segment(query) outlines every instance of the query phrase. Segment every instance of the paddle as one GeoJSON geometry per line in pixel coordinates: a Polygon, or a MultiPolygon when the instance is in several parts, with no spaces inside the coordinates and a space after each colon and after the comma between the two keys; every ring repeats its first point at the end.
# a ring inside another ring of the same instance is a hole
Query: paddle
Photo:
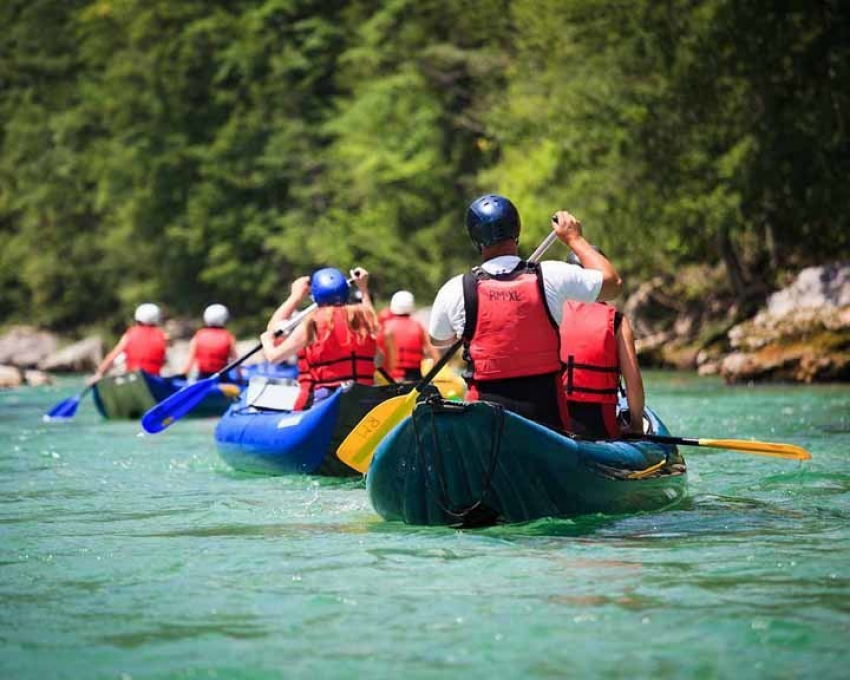
{"type": "MultiPolygon", "coordinates": [[[[256,353],[262,350],[262,342],[257,346],[210,377],[188,385],[156,405],[146,412],[141,421],[143,429],[150,434],[155,434],[163,430],[195,408],[218,384],[221,377],[240,365],[256,353]]],[[[275,331],[274,336],[279,337],[292,331],[301,321],[318,307],[317,303],[313,303],[275,331]]]]}
{"type": "Polygon", "coordinates": [[[645,440],[665,444],[669,444],[724,449],[765,456],[794,460],[806,460],[811,459],[811,454],[805,449],[795,445],[756,441],[728,439],[691,438],[645,434],[624,434],[623,439],[634,440],[645,440]]]}
{"type": "Polygon", "coordinates": [[[80,402],[84,397],[93,387],[94,383],[88,385],[81,391],[77,394],[58,403],[47,413],[43,417],[43,421],[70,419],[74,417],[78,408],[80,402]]]}
{"type": "MultiPolygon", "coordinates": [[[[462,338],[457,340],[408,394],[389,399],[381,403],[370,411],[349,434],[336,451],[338,458],[354,469],[365,474],[377,447],[382,439],[400,422],[412,413],[422,389],[432,381],[464,342],[462,338]]],[[[557,234],[553,230],[538,247],[527,261],[536,263],[557,238],[557,234]]]]}

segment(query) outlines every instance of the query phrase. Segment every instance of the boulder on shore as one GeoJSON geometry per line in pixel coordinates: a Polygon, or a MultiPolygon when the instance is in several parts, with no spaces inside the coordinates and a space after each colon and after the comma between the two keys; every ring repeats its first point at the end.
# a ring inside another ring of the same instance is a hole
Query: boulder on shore
{"type": "Polygon", "coordinates": [[[0,389],[19,388],[23,383],[23,376],[18,368],[10,365],[0,365],[0,389]]]}
{"type": "Polygon", "coordinates": [[[0,364],[12,365],[21,368],[35,368],[49,355],[57,350],[59,343],[57,335],[28,326],[16,326],[0,338],[0,364]]]}
{"type": "Polygon", "coordinates": [[[772,295],[768,300],[766,307],[753,318],[732,328],[727,335],[733,350],[721,363],[721,373],[728,382],[786,380],[805,382],[839,380],[850,380],[850,264],[834,264],[821,267],[812,267],[802,270],[792,285],[772,295]]]}
{"type": "Polygon", "coordinates": [[[49,355],[39,363],[39,368],[46,371],[83,373],[92,372],[97,369],[104,356],[104,348],[102,339],[98,336],[92,336],[67,346],[49,355]]]}

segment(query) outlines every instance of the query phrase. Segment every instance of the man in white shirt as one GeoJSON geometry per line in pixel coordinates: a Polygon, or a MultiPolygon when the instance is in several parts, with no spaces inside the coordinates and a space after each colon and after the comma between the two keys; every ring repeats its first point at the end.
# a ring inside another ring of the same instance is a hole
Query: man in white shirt
{"type": "Polygon", "coordinates": [[[462,336],[465,340],[465,355],[471,366],[469,399],[491,401],[552,428],[563,429],[568,421],[561,381],[558,328],[561,321],[564,302],[570,299],[586,302],[609,300],[619,294],[622,283],[614,267],[583,238],[580,222],[567,211],[560,211],[553,216],[552,226],[558,237],[572,249],[584,265],[584,269],[560,261],[548,261],[532,266],[518,257],[518,243],[521,226],[518,211],[508,199],[497,195],[484,195],[470,205],[466,220],[467,231],[481,253],[482,264],[468,273],[449,280],[439,291],[432,307],[429,331],[434,345],[445,346],[462,336]]]}

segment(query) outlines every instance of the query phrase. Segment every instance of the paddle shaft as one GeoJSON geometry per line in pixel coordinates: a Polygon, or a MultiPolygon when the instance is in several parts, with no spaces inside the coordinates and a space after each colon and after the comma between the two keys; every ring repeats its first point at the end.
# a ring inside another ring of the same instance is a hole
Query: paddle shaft
{"type": "Polygon", "coordinates": [[[623,438],[629,440],[644,440],[658,443],[723,449],[794,460],[807,460],[811,458],[811,454],[806,450],[796,445],[768,442],[741,440],[706,438],[689,438],[648,434],[626,433],[623,438]]]}
{"type": "MultiPolygon", "coordinates": [[[[311,313],[318,308],[318,304],[314,302],[285,323],[283,327],[278,329],[274,333],[274,337],[277,338],[289,333],[293,330],[311,313]]],[[[263,349],[262,343],[258,343],[254,348],[244,355],[235,360],[209,378],[213,379],[217,379],[226,374],[231,370],[239,366],[251,357],[263,349]]]]}

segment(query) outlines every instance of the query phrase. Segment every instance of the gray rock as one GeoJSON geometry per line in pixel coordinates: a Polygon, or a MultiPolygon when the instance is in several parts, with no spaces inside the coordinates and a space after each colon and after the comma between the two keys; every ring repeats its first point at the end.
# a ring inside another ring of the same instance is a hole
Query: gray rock
{"type": "Polygon", "coordinates": [[[94,371],[102,361],[104,354],[103,340],[98,336],[92,336],[67,346],[51,354],[39,363],[39,368],[46,371],[84,373],[94,371]]]}
{"type": "Polygon", "coordinates": [[[0,364],[9,364],[23,368],[34,368],[49,355],[56,351],[59,343],[56,335],[27,326],[16,326],[0,338],[0,364]]]}
{"type": "Polygon", "coordinates": [[[0,389],[16,388],[23,384],[23,377],[20,371],[17,367],[8,365],[0,365],[0,389]]]}
{"type": "Polygon", "coordinates": [[[792,285],[771,295],[767,304],[767,313],[776,316],[781,316],[801,308],[842,307],[850,305],[850,263],[836,263],[830,265],[806,268],[801,271],[792,285]]]}

